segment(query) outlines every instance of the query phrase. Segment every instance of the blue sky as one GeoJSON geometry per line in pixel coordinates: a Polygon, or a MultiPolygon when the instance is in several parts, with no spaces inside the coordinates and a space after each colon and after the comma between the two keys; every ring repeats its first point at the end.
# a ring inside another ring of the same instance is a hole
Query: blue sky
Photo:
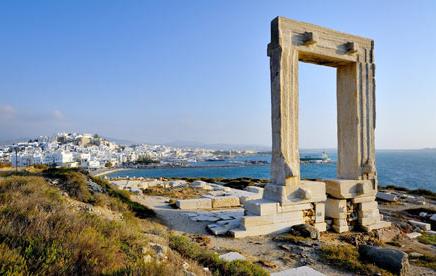
{"type": "MultiPolygon", "coordinates": [[[[146,142],[197,141],[208,143],[251,144],[269,145],[271,140],[270,111],[269,62],[265,47],[269,41],[270,21],[279,15],[375,39],[377,111],[376,144],[378,148],[411,148],[436,147],[436,32],[436,1],[369,1],[361,2],[339,1],[111,1],[34,1],[0,1],[0,140],[4,139],[51,134],[62,130],[98,133],[106,136],[146,142]]],[[[300,145],[305,148],[324,148],[336,146],[335,69],[301,63],[300,72],[300,145]]]]}

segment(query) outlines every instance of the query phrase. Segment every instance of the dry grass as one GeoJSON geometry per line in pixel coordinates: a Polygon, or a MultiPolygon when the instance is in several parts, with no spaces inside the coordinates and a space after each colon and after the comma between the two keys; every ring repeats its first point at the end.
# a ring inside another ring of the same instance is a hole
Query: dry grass
{"type": "Polygon", "coordinates": [[[410,262],[415,265],[423,267],[427,267],[432,269],[436,271],[436,256],[426,255],[424,255],[415,259],[411,259],[410,262]]]}
{"type": "Polygon", "coordinates": [[[277,236],[273,238],[274,241],[283,242],[287,242],[295,244],[305,243],[303,242],[311,241],[311,239],[307,237],[297,236],[289,233],[285,233],[277,236]]]}
{"type": "Polygon", "coordinates": [[[325,245],[320,248],[320,253],[321,258],[329,264],[338,268],[341,269],[359,274],[368,275],[373,275],[377,274],[386,275],[392,275],[391,273],[385,270],[379,268],[371,264],[366,263],[359,259],[359,254],[357,248],[353,246],[349,245],[325,245]]]}
{"type": "MultiPolygon", "coordinates": [[[[118,198],[105,194],[97,196],[91,194],[97,204],[108,205],[122,213],[123,221],[110,221],[84,211],[75,209],[70,206],[57,187],[50,186],[42,177],[30,176],[10,176],[0,180],[0,275],[9,274],[56,275],[63,274],[86,275],[116,274],[143,275],[183,275],[183,260],[179,255],[169,252],[167,261],[157,262],[155,258],[148,262],[144,262],[144,254],[153,255],[148,246],[148,241],[144,233],[156,234],[161,235],[166,233],[162,227],[151,221],[137,219],[134,213],[130,211],[131,207],[118,198]]],[[[74,175],[60,185],[67,190],[78,199],[89,200],[89,196],[76,181],[82,181],[84,176],[74,175]]],[[[193,265],[198,276],[202,274],[201,269],[193,265]]]]}
{"type": "Polygon", "coordinates": [[[418,237],[418,241],[422,243],[431,245],[436,246],[436,235],[432,235],[424,233],[422,235],[418,237]]]}
{"type": "Polygon", "coordinates": [[[155,186],[157,187],[152,187],[145,189],[142,190],[145,195],[157,196],[161,196],[168,197],[174,199],[188,199],[199,198],[203,195],[207,193],[207,191],[203,189],[198,188],[186,187],[182,187],[166,188],[159,186],[155,186]]]}

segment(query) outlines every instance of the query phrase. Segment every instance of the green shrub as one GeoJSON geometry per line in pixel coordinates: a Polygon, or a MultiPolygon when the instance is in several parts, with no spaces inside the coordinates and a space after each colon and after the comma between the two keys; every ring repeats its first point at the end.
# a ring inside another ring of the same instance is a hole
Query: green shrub
{"type": "Polygon", "coordinates": [[[422,243],[432,245],[436,245],[436,235],[432,235],[424,233],[422,235],[418,237],[418,241],[422,243]]]}
{"type": "Polygon", "coordinates": [[[436,270],[436,256],[424,255],[412,260],[411,261],[411,262],[416,265],[419,266],[431,268],[431,269],[436,270]]]}
{"type": "Polygon", "coordinates": [[[129,208],[137,217],[145,219],[146,218],[152,218],[156,216],[154,211],[138,203],[131,200],[130,197],[130,193],[126,191],[119,189],[107,181],[101,178],[97,177],[90,177],[93,181],[101,186],[105,190],[108,195],[119,200],[128,206],[129,208]]]}
{"type": "Polygon", "coordinates": [[[230,262],[222,261],[217,254],[206,249],[191,241],[188,237],[177,235],[170,235],[170,241],[169,246],[174,250],[178,252],[183,256],[191,259],[197,261],[203,265],[209,268],[212,272],[217,273],[220,275],[238,275],[242,276],[257,275],[269,275],[268,272],[259,266],[248,261],[243,261],[239,260],[230,262]]]}
{"type": "Polygon", "coordinates": [[[78,169],[62,168],[49,168],[43,172],[43,175],[50,178],[61,180],[59,185],[62,190],[66,191],[68,195],[80,201],[87,203],[92,203],[96,200],[89,189],[88,184],[87,176],[82,172],[78,169]]]}
{"type": "Polygon", "coordinates": [[[0,275],[24,275],[28,273],[26,262],[24,258],[20,255],[18,250],[13,249],[9,248],[6,244],[0,243],[0,275]]]}

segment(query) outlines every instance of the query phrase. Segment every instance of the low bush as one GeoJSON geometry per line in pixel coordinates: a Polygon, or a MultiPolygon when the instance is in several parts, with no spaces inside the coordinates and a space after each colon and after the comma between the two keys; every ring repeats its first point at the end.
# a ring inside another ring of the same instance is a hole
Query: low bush
{"type": "Polygon", "coordinates": [[[109,196],[117,199],[128,206],[130,210],[134,213],[136,217],[143,218],[152,218],[157,216],[154,211],[138,203],[131,200],[130,197],[130,193],[126,191],[119,189],[112,184],[105,180],[101,178],[97,177],[91,177],[92,181],[93,181],[101,186],[109,196]]]}
{"type": "Polygon", "coordinates": [[[426,234],[428,233],[423,233],[422,235],[418,237],[418,241],[422,243],[436,246],[436,235],[426,234]]]}
{"type": "Polygon", "coordinates": [[[269,273],[259,266],[248,261],[244,260],[239,260],[228,262],[220,259],[217,253],[208,250],[191,241],[187,236],[171,235],[169,246],[174,250],[178,252],[183,256],[192,259],[209,268],[214,274],[223,275],[247,276],[252,275],[269,275],[269,273]]]}
{"type": "Polygon", "coordinates": [[[7,168],[11,167],[11,163],[7,162],[0,162],[0,168],[7,168]]]}
{"type": "Polygon", "coordinates": [[[359,259],[359,254],[357,248],[353,246],[349,245],[323,245],[320,249],[320,253],[321,258],[329,264],[343,270],[350,271],[358,274],[371,275],[379,274],[384,275],[392,275],[391,273],[385,270],[379,268],[372,264],[366,263],[362,260],[359,259]]]}

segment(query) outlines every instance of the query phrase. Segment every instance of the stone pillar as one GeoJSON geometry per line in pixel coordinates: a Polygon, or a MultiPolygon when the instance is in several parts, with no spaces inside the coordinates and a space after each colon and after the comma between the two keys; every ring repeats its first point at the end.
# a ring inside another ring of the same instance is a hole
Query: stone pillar
{"type": "Polygon", "coordinates": [[[272,183],[265,188],[264,198],[282,202],[286,201],[289,194],[294,192],[298,187],[300,180],[299,144],[298,131],[298,51],[292,47],[287,47],[282,45],[278,20],[277,19],[272,22],[271,29],[271,42],[268,46],[268,55],[270,59],[271,89],[272,129],[272,163],[271,167],[272,179],[272,183]]]}
{"type": "Polygon", "coordinates": [[[369,50],[363,48],[357,55],[357,62],[342,65],[337,67],[337,100],[338,132],[338,152],[337,175],[338,179],[373,180],[376,187],[375,152],[374,136],[375,126],[375,92],[374,67],[372,55],[373,47],[369,50]]]}

